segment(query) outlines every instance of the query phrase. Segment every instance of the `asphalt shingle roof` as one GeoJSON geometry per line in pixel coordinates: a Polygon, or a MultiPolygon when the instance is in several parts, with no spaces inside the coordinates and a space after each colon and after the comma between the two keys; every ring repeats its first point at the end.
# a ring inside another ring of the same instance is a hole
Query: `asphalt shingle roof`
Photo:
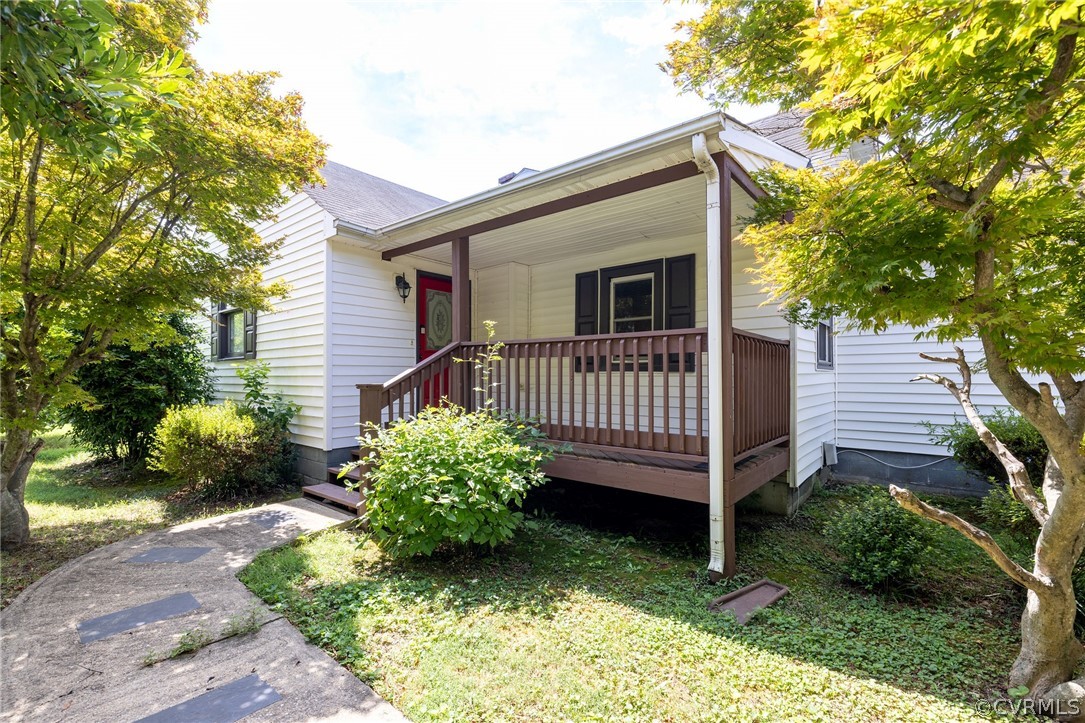
{"type": "Polygon", "coordinates": [[[752,122],[747,125],[761,135],[809,159],[814,169],[829,166],[836,166],[848,159],[862,161],[877,153],[877,145],[871,139],[865,139],[854,145],[848,150],[835,154],[829,149],[813,149],[809,146],[803,128],[804,122],[809,113],[800,109],[780,112],[752,122]]]}
{"type": "Polygon", "coordinates": [[[808,113],[803,111],[793,110],[779,112],[770,116],[749,123],[750,127],[760,134],[786,148],[807,157],[814,167],[834,164],[834,157],[830,151],[821,149],[811,149],[806,140],[803,129],[803,124],[808,113]]]}
{"type": "Polygon", "coordinates": [[[443,200],[334,162],[328,162],[321,171],[326,186],[308,186],[304,190],[315,202],[336,218],[368,228],[378,228],[444,204],[443,200]]]}

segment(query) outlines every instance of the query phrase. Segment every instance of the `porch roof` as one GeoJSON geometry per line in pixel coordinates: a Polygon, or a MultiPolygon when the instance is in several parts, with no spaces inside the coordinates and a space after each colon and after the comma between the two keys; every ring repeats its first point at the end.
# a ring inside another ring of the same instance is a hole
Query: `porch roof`
{"type": "MultiPolygon", "coordinates": [[[[698,133],[705,133],[711,153],[725,150],[749,173],[777,161],[792,166],[806,166],[807,158],[759,135],[726,114],[712,113],[665,130],[412,216],[378,229],[365,228],[342,220],[336,222],[337,234],[378,250],[387,251],[545,204],[648,174],[693,162],[691,138],[698,133]]],[[[693,183],[686,179],[561,213],[561,225],[581,224],[603,210],[620,213],[620,207],[633,203],[642,222],[646,215],[669,227],[673,237],[683,222],[690,224],[699,219],[697,230],[703,229],[704,209],[703,182],[693,183]]],[[[503,256],[508,256],[510,242],[532,264],[537,258],[527,246],[525,238],[540,221],[551,227],[556,219],[537,219],[483,234],[489,248],[506,247],[503,256]]],[[[611,229],[624,238],[650,238],[652,231],[641,222],[636,229],[611,229]]],[[[438,261],[449,259],[447,244],[417,254],[438,261]]],[[[500,259],[472,258],[472,267],[483,267],[500,259]]],[[[483,249],[473,243],[473,256],[483,249]]]]}

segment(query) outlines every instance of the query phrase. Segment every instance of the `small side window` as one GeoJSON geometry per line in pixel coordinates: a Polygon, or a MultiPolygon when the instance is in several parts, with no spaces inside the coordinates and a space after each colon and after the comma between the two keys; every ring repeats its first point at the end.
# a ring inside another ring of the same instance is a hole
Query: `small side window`
{"type": "Polygon", "coordinates": [[[256,357],[256,313],[234,308],[230,308],[220,305],[219,311],[215,315],[212,327],[212,357],[219,360],[242,359],[251,359],[256,357]]]}
{"type": "Polygon", "coordinates": [[[831,370],[835,368],[835,342],[833,330],[833,318],[819,322],[817,328],[816,368],[820,370],[831,370]]]}

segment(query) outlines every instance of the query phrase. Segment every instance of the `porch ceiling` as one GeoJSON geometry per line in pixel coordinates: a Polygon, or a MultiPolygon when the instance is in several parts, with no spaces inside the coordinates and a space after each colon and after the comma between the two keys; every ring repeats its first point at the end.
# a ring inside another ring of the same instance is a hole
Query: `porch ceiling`
{"type": "MultiPolygon", "coordinates": [[[[698,175],[690,178],[473,236],[470,243],[470,266],[477,269],[512,262],[530,265],[551,262],[579,254],[611,250],[629,242],[656,239],[663,243],[669,239],[705,233],[706,215],[706,193],[704,176],[698,175]]],[[[738,185],[732,183],[733,227],[736,233],[744,226],[739,220],[752,214],[752,200],[738,185]]],[[[447,264],[451,262],[450,244],[443,245],[416,252],[416,256],[447,264]]]]}

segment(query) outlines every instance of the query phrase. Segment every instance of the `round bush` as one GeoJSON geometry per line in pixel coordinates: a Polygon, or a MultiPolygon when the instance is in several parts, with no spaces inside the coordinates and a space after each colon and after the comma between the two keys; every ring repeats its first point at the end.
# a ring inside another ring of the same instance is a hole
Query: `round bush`
{"type": "MultiPolygon", "coordinates": [[[[1042,481],[1049,448],[1039,433],[1020,413],[1010,409],[1000,408],[983,418],[989,429],[1025,466],[1031,481],[1038,486],[1042,481]]],[[[967,420],[958,420],[952,425],[939,426],[927,423],[931,441],[949,448],[955,460],[967,468],[987,478],[1007,482],[1008,477],[1002,464],[980,439],[976,431],[967,420]]]]}
{"type": "Polygon", "coordinates": [[[170,407],[210,401],[214,394],[214,378],[204,359],[204,336],[202,328],[183,316],[175,313],[165,320],[177,335],[171,342],[159,341],[139,350],[122,344],[111,346],[103,360],[85,366],[76,374],[75,382],[94,399],[91,403],[66,406],[60,413],[61,419],[71,425],[73,438],[97,456],[133,464],[142,462],[147,455],[155,429],[170,407]]]}
{"type": "Polygon", "coordinates": [[[898,506],[888,495],[880,492],[868,496],[855,507],[846,511],[828,525],[826,533],[844,559],[844,571],[848,579],[868,589],[896,587],[911,582],[919,571],[922,559],[931,549],[932,535],[923,520],[898,506]]]}
{"type": "Polygon", "coordinates": [[[183,481],[208,499],[223,499],[274,489],[288,480],[293,463],[294,448],[287,431],[247,413],[228,400],[222,405],[197,405],[170,408],[156,429],[150,466],[183,481]]]}
{"type": "Polygon", "coordinates": [[[536,443],[540,436],[528,422],[504,420],[486,411],[467,412],[461,407],[451,405],[425,408],[417,417],[370,433],[361,443],[372,451],[368,459],[370,488],[366,498],[367,518],[376,540],[394,557],[429,555],[443,545],[465,546],[482,545],[493,547],[511,538],[524,519],[519,509],[528,490],[546,482],[540,467],[553,456],[548,447],[536,443]]]}

